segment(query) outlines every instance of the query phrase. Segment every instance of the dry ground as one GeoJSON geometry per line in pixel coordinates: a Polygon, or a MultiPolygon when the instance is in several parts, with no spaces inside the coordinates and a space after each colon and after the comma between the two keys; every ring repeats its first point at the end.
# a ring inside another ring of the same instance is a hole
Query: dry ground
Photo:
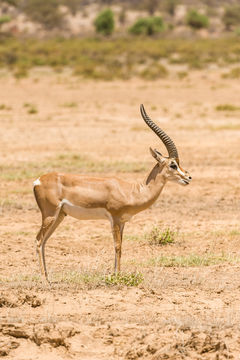
{"type": "Polygon", "coordinates": [[[0,86],[1,153],[0,192],[1,231],[0,276],[0,356],[16,360],[45,359],[175,359],[240,359],[240,255],[239,247],[240,187],[239,178],[240,162],[239,81],[222,79],[220,70],[193,72],[184,80],[172,78],[155,82],[131,81],[103,82],[83,81],[66,73],[57,75],[47,71],[34,71],[28,79],[16,81],[8,74],[1,73],[0,86]],[[102,221],[78,221],[67,217],[47,244],[47,265],[53,284],[51,290],[42,284],[35,252],[35,236],[40,224],[40,214],[32,194],[32,182],[41,174],[53,169],[75,172],[118,174],[122,178],[142,179],[154,163],[148,151],[149,146],[165,151],[157,138],[144,124],[139,114],[139,103],[144,103],[149,115],[168,132],[178,146],[182,168],[188,169],[194,180],[187,188],[169,182],[155,205],[150,209],[137,215],[125,228],[122,259],[123,283],[113,284],[109,275],[112,269],[114,255],[109,223],[102,221]],[[175,242],[164,246],[151,245],[144,236],[155,226],[176,231],[175,242]],[[132,279],[143,278],[142,282],[135,286],[127,286],[123,281],[132,275],[132,279]],[[227,105],[223,111],[216,111],[217,105],[227,105]]]}

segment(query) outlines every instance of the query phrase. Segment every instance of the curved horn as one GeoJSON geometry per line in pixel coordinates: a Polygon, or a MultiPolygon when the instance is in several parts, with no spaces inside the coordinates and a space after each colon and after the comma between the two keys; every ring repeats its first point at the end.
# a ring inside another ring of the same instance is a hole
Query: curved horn
{"type": "Polygon", "coordinates": [[[146,123],[156,134],[162,141],[166,147],[167,150],[170,158],[175,158],[178,162],[179,160],[179,158],[177,149],[174,143],[169,136],[152,121],[146,113],[146,112],[143,105],[141,104],[140,108],[141,114],[143,118],[146,123]]]}

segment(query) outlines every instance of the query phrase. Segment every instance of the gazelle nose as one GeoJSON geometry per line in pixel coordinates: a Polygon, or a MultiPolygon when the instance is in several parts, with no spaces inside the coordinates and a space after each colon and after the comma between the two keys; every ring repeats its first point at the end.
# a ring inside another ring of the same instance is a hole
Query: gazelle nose
{"type": "Polygon", "coordinates": [[[187,177],[190,179],[188,180],[192,180],[192,177],[191,176],[187,177]]]}

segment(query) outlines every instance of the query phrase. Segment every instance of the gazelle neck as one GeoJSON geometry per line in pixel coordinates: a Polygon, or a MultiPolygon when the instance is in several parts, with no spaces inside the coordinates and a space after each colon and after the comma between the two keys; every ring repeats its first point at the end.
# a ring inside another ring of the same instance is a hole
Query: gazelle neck
{"type": "Polygon", "coordinates": [[[144,185],[148,190],[154,198],[159,196],[163,188],[166,183],[166,179],[163,172],[164,166],[165,165],[161,166],[158,162],[152,169],[146,178],[144,182],[144,185]]]}
{"type": "Polygon", "coordinates": [[[142,210],[147,208],[153,204],[156,201],[167,181],[163,171],[164,166],[162,167],[158,162],[151,170],[148,175],[144,181],[140,183],[141,195],[141,206],[142,210]]]}

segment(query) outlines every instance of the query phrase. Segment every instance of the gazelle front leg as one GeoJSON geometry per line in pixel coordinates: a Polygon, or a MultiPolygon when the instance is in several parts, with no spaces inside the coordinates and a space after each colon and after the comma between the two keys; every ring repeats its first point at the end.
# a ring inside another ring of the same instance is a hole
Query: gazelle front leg
{"type": "Polygon", "coordinates": [[[114,222],[113,221],[112,229],[114,242],[115,252],[115,264],[114,269],[115,273],[119,273],[120,271],[121,252],[122,242],[123,231],[124,227],[124,223],[114,222]]]}

